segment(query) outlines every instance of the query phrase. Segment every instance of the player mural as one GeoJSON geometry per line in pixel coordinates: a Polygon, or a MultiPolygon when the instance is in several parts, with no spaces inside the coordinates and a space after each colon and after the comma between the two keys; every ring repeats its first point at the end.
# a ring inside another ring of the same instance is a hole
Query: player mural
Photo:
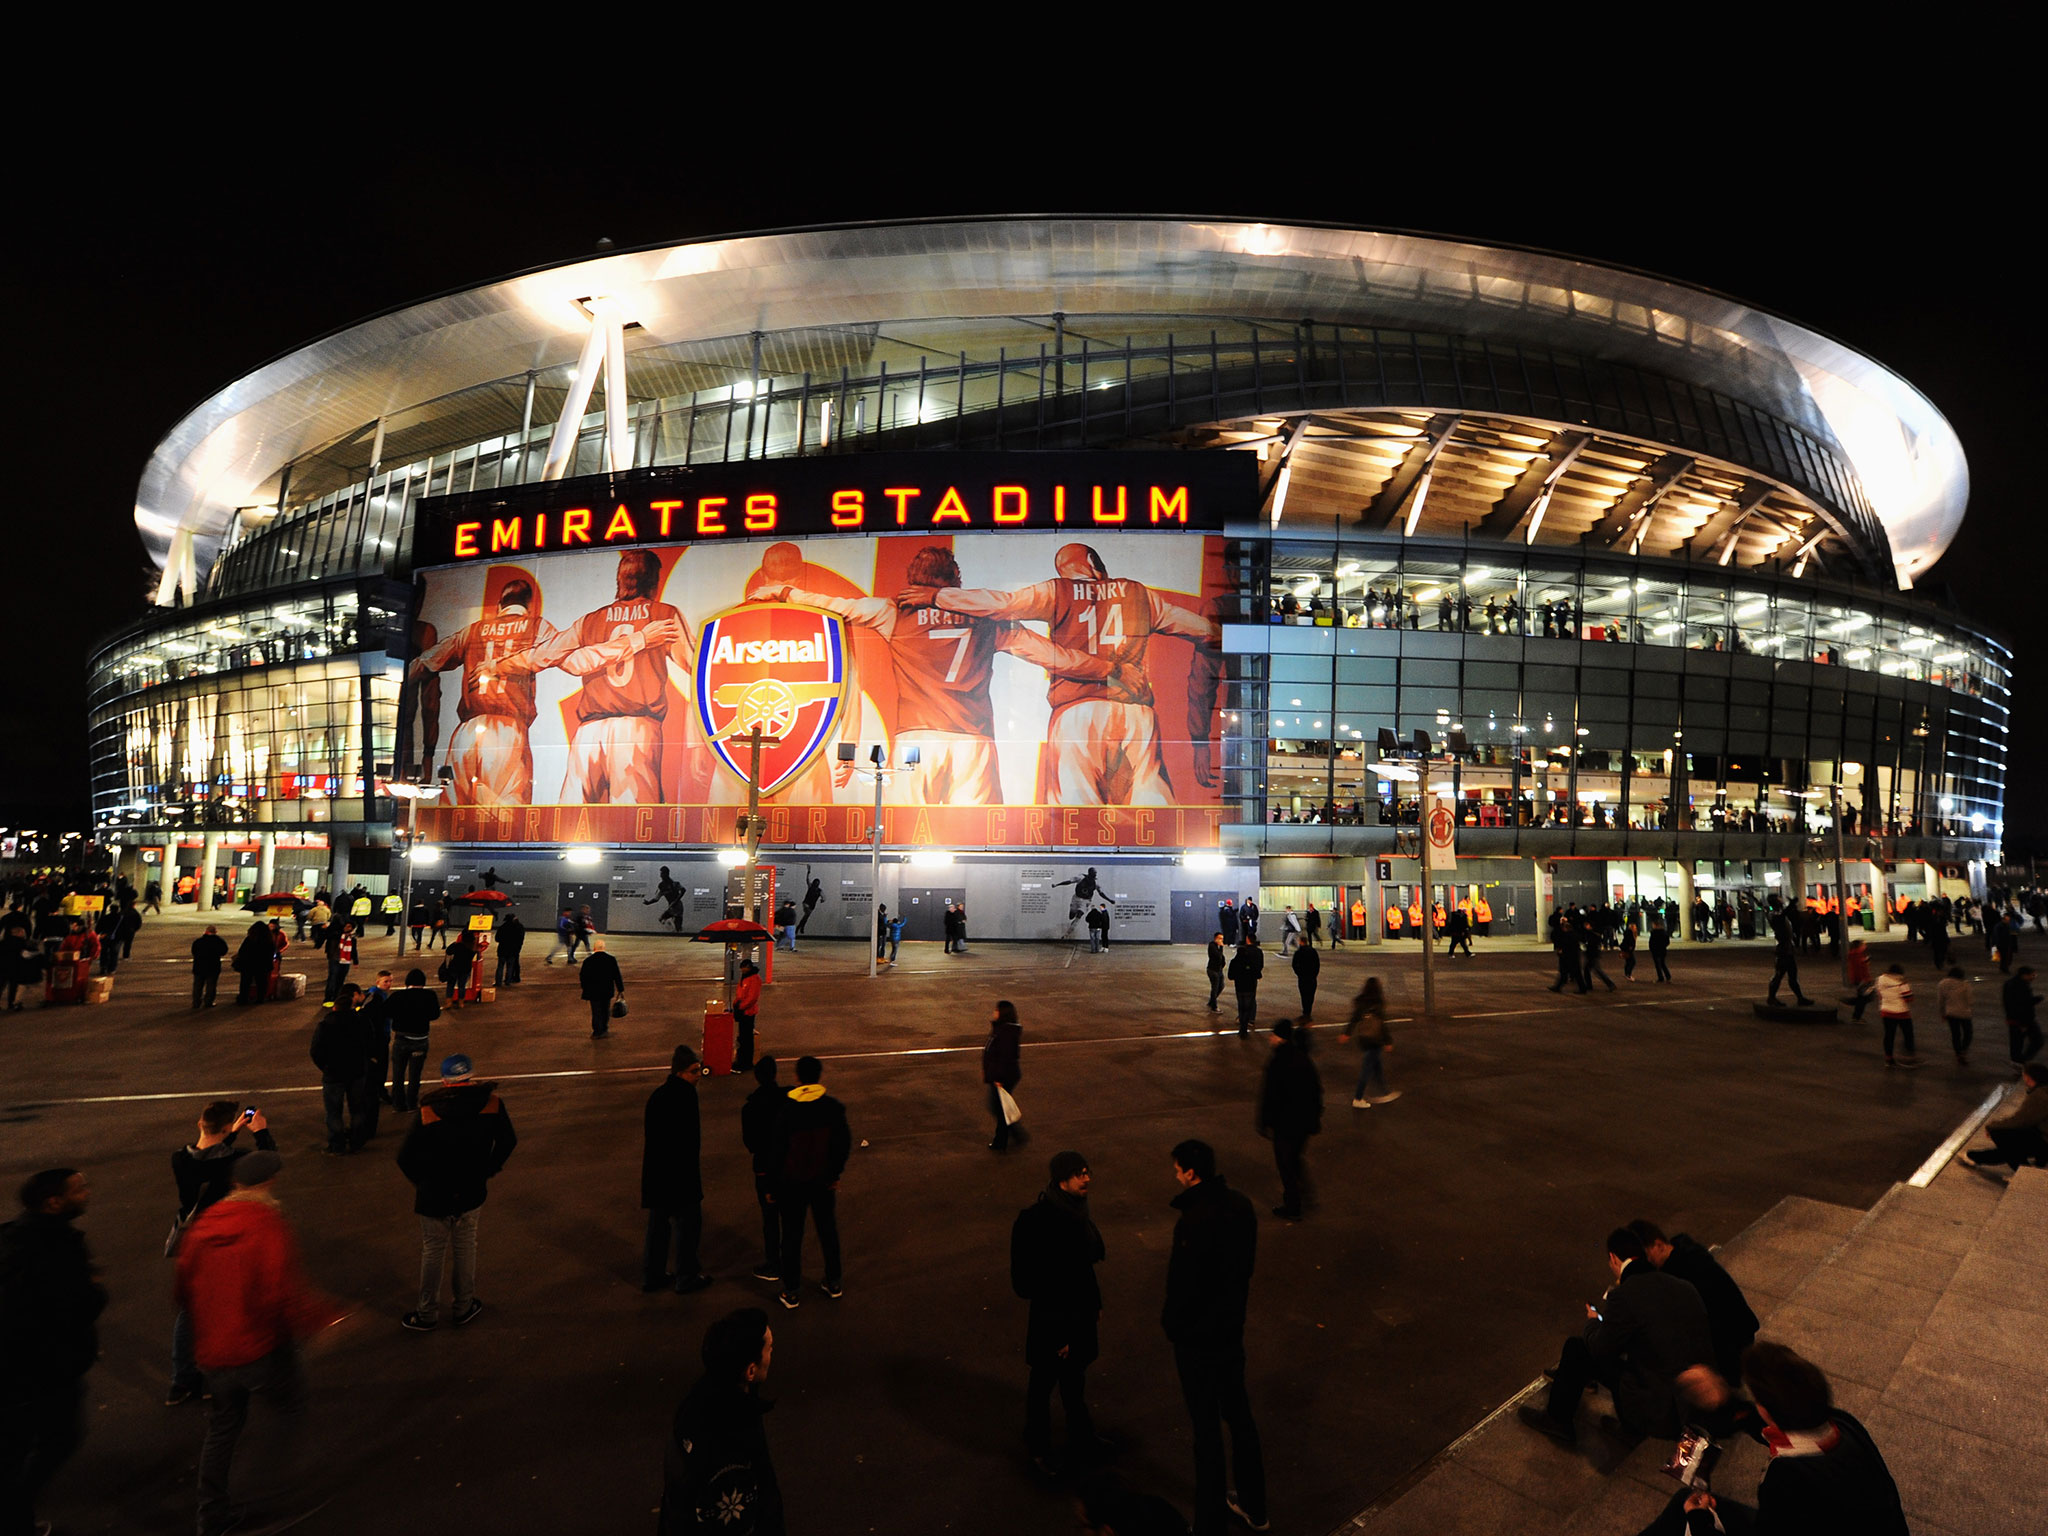
{"type": "Polygon", "coordinates": [[[1217,600],[1225,589],[1221,541],[1213,536],[1106,532],[1082,542],[1055,534],[924,534],[601,550],[438,569],[422,577],[414,657],[400,758],[415,761],[435,742],[457,774],[453,806],[422,807],[421,833],[454,841],[728,843],[747,796],[751,730],[764,733],[759,786],[771,844],[862,844],[873,832],[873,790],[833,749],[885,744],[898,771],[885,782],[884,841],[903,846],[1102,849],[1215,845],[1222,816],[1213,751],[1221,660],[1217,600]],[[453,712],[424,683],[459,671],[453,712]],[[540,614],[582,615],[559,630],[540,614]]]}

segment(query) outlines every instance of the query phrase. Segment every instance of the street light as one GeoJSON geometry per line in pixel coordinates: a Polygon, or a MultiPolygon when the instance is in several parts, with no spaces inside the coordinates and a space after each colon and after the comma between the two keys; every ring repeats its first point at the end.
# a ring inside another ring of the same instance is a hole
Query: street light
{"type": "Polygon", "coordinates": [[[387,795],[408,800],[407,862],[404,894],[405,920],[400,923],[398,952],[401,959],[405,952],[405,939],[412,907],[413,878],[416,862],[433,862],[439,858],[438,850],[429,850],[423,858],[417,844],[417,810],[421,799],[438,799],[446,785],[452,784],[452,769],[444,766],[440,771],[442,778],[423,784],[388,780],[381,786],[387,795]]]}
{"type": "MultiPolygon", "coordinates": [[[[878,955],[882,936],[880,927],[879,872],[882,834],[883,790],[886,777],[891,774],[915,769],[921,762],[921,749],[915,745],[905,748],[902,765],[888,766],[886,746],[877,744],[870,748],[868,767],[855,766],[852,771],[859,776],[871,778],[875,787],[875,803],[871,842],[871,943],[869,949],[869,973],[872,980],[878,973],[878,955]]],[[[836,749],[837,761],[850,764],[856,763],[857,745],[850,742],[840,742],[836,749]]]]}

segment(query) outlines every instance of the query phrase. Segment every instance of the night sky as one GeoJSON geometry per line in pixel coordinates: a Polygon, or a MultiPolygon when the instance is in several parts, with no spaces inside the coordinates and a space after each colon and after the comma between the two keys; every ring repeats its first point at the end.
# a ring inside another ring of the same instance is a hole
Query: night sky
{"type": "Polygon", "coordinates": [[[1872,124],[1866,143],[1819,119],[1730,127],[1733,101],[1689,129],[1618,120],[1610,103],[1575,120],[1546,105],[1486,136],[1372,147],[1367,118],[1292,125],[1312,150],[1271,119],[1245,134],[1176,117],[1176,132],[1120,144],[1115,116],[1061,130],[1018,120],[950,151],[944,112],[876,137],[874,155],[846,154],[837,133],[798,121],[719,141],[637,136],[609,168],[586,137],[560,156],[490,113],[387,141],[308,141],[303,120],[274,136],[254,117],[216,134],[141,127],[134,155],[81,162],[53,153],[10,167],[15,232],[7,243],[5,344],[13,399],[4,598],[7,679],[0,691],[0,825],[86,825],[85,666],[96,641],[142,615],[156,580],[131,523],[135,484],[153,444],[190,406],[273,355],[372,313],[524,268],[587,255],[602,236],[621,246],[810,223],[1015,212],[1147,212],[1329,221],[1543,247],[1667,274],[1782,312],[1880,359],[1924,390],[1960,433],[1972,472],[1971,511],[1950,551],[1921,584],[1937,602],[1949,596],[2017,651],[2007,850],[2048,849],[2039,699],[2048,656],[2041,634],[2043,550],[2028,472],[2041,410],[2033,199],[1989,157],[2010,140],[1974,116],[1949,116],[1943,126],[1872,124]],[[1571,150],[1552,165],[1531,146],[1554,135],[1571,150]]]}

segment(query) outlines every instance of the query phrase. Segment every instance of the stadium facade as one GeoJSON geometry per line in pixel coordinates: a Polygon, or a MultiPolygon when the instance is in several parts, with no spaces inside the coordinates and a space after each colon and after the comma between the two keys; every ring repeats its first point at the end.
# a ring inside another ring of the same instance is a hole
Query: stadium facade
{"type": "Polygon", "coordinates": [[[753,775],[783,893],[820,896],[807,935],[861,935],[877,895],[924,937],[947,899],[965,902],[976,937],[1049,937],[1067,930],[1069,882],[1094,866],[1125,939],[1205,938],[1222,895],[1360,911],[1372,937],[1416,898],[1411,836],[1422,794],[1456,808],[1457,863],[1433,873],[1441,898],[1486,900],[1495,930],[1537,931],[1552,901],[1701,895],[1738,913],[1845,878],[1861,906],[1980,885],[2001,833],[2010,652],[1966,617],[1913,594],[1965,514],[1968,474],[1955,432],[1910,383],[1845,344],[1716,293],[1556,254],[1353,229],[1185,219],[1028,217],[797,230],[608,253],[423,301],[317,340],[234,380],[172,428],[143,474],[135,522],[162,576],[150,616],[97,651],[90,695],[94,818],[140,878],[217,875],[235,892],[403,880],[408,806],[388,784],[442,780],[444,798],[419,804],[415,877],[459,889],[492,874],[533,920],[591,901],[611,927],[652,929],[680,889],[687,926],[719,913],[753,775]],[[876,747],[884,758],[880,893],[870,880],[876,747]]]}

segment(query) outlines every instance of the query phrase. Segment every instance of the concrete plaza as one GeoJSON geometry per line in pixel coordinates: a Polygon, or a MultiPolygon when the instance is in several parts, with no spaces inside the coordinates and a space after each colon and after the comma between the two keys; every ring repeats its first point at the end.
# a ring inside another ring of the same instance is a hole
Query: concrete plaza
{"type": "MultiPolygon", "coordinates": [[[[1024,1306],[1008,1289],[1008,1226],[1065,1146],[1091,1158],[1106,1308],[1090,1399],[1129,1482],[1191,1506],[1191,1441],[1158,1316],[1172,1221],[1171,1145],[1201,1135],[1263,1216],[1247,1343],[1252,1396],[1264,1439],[1276,1533],[1322,1536],[1374,1502],[1527,1383],[1605,1284],[1604,1232],[1635,1215],[1724,1242],[1791,1195],[1862,1210],[1909,1173],[2009,1073],[1992,984],[1980,985],[1975,1063],[1953,1066],[1931,1006],[1933,970],[1913,951],[1925,1070],[1885,1071],[1874,1024],[1777,1026],[1751,1015],[1771,968],[1767,944],[1675,947],[1671,987],[1638,981],[1585,997],[1548,995],[1549,955],[1517,947],[1443,965],[1437,1018],[1413,1023],[1420,969],[1413,945],[1324,951],[1316,1049],[1325,1079],[1326,1127],[1309,1154],[1319,1200],[1299,1227],[1263,1219],[1279,1189],[1252,1107],[1267,1044],[1208,1012],[1199,950],[985,945],[957,958],[917,945],[872,983],[857,945],[819,944],[782,956],[763,1011],[762,1049],[826,1057],[826,1086],[846,1102],[857,1146],[841,1191],[845,1299],[810,1290],[790,1314],[750,1275],[760,1236],[737,1113],[751,1078],[705,1082],[706,1263],[719,1282],[702,1295],[640,1294],[640,1107],[716,986],[710,950],[672,939],[616,939],[632,1009],[608,1042],[592,1042],[573,974],[529,941],[524,984],[437,1026],[433,1056],[462,1049],[498,1081],[522,1140],[483,1214],[477,1324],[419,1337],[397,1327],[417,1284],[418,1232],[394,1156],[405,1120],[391,1116],[362,1155],[328,1159],[309,1044],[319,971],[309,962],[315,1000],[235,1009],[189,1012],[185,951],[201,919],[185,910],[149,921],[108,1005],[11,1014],[0,1038],[0,1145],[10,1180],[57,1163],[86,1168],[96,1193],[84,1226],[112,1291],[82,1450],[60,1475],[45,1511],[64,1531],[189,1531],[202,1411],[166,1408],[171,1268],[159,1249],[176,1201],[167,1162],[206,1099],[229,1095],[264,1107],[288,1164],[280,1188],[314,1280],[363,1312],[315,1361],[309,1499],[330,1498],[307,1533],[388,1526],[600,1532],[651,1530],[667,1428],[707,1321],[738,1305],[768,1306],[777,1338],[768,1427],[795,1532],[1055,1532],[1072,1526],[1064,1493],[1034,1483],[1021,1456],[1024,1306]],[[991,1002],[1001,996],[1022,1010],[1027,1147],[991,1154],[977,1061],[991,1002]],[[1354,1053],[1335,1037],[1367,972],[1385,976],[1396,1021],[1388,1074],[1405,1097],[1367,1112],[1348,1108],[1354,1053]]],[[[1272,955],[1260,1010],[1267,1021],[1298,1012],[1293,979],[1272,955]]],[[[373,937],[355,977],[393,963],[394,941],[373,937]]],[[[244,1468],[260,1501],[264,1435],[252,1429],[244,1468]]],[[[1996,981],[1969,938],[1957,952],[1996,981]]],[[[1837,991],[1820,965],[1808,992],[1837,991]]]]}

